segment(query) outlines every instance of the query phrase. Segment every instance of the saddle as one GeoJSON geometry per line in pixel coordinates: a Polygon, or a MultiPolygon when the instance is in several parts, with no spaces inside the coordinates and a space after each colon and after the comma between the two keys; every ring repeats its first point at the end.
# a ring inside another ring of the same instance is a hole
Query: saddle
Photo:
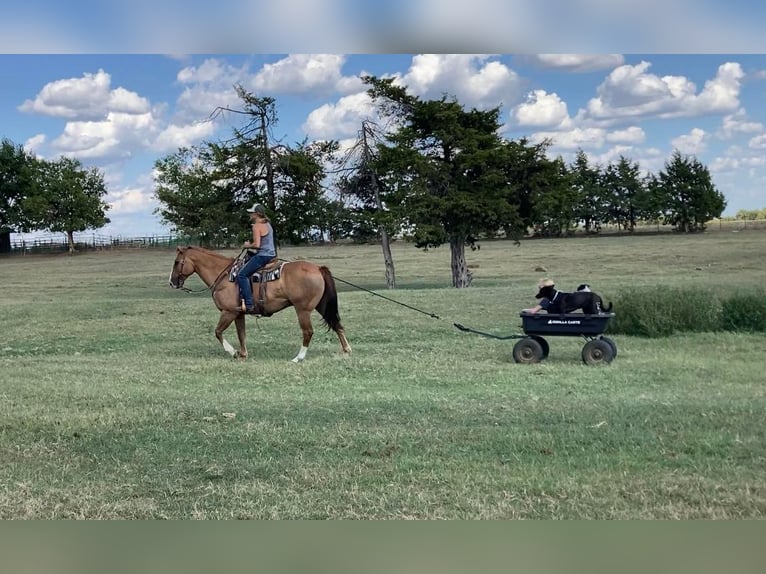
{"type": "MultiPolygon", "coordinates": [[[[254,310],[250,313],[266,317],[273,315],[265,312],[265,305],[266,283],[279,279],[281,277],[281,273],[284,262],[280,262],[279,258],[275,256],[262,267],[252,274],[250,278],[252,291],[254,296],[254,310]],[[256,290],[256,284],[258,284],[257,292],[259,296],[255,299],[256,290]]],[[[230,276],[235,278],[240,268],[244,265],[244,261],[237,260],[230,271],[230,276]]],[[[244,300],[241,301],[242,310],[246,311],[244,300]]]]}

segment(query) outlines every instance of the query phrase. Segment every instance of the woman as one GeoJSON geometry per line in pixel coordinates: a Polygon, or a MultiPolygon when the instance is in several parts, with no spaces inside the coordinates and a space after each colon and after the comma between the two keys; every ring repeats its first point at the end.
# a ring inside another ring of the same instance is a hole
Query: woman
{"type": "Polygon", "coordinates": [[[237,280],[244,303],[246,312],[251,313],[255,311],[251,286],[250,276],[273,259],[276,255],[276,250],[273,229],[269,220],[266,216],[264,206],[256,202],[251,208],[247,209],[252,223],[252,240],[244,242],[243,247],[247,249],[251,257],[237,274],[237,280]]]}

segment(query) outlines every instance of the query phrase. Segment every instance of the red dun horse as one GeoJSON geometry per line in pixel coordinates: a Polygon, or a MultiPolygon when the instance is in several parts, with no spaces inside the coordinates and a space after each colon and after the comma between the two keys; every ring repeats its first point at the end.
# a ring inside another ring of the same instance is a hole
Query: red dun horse
{"type": "MultiPolygon", "coordinates": [[[[290,306],[295,308],[303,336],[301,348],[292,362],[298,362],[304,359],[313,334],[311,315],[313,310],[318,311],[326,325],[336,333],[344,353],[350,353],[351,349],[340,321],[335,283],[329,268],[305,261],[295,261],[283,263],[279,278],[265,284],[263,315],[270,315],[290,306]]],[[[235,260],[231,258],[200,247],[178,247],[169,280],[170,286],[177,289],[183,288],[184,281],[195,272],[211,291],[214,303],[220,311],[220,317],[215,330],[215,336],[227,352],[233,357],[247,358],[245,319],[245,314],[242,310],[238,285],[228,280],[228,273],[235,260]],[[223,336],[224,331],[235,322],[240,347],[238,353],[223,336]]],[[[254,297],[259,298],[257,283],[254,289],[254,297]]]]}

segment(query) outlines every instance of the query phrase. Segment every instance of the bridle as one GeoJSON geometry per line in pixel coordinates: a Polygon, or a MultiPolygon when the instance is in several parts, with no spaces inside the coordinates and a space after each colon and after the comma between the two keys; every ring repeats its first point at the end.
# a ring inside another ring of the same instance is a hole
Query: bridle
{"type": "MultiPolygon", "coordinates": [[[[185,280],[195,272],[193,270],[191,274],[185,275],[179,271],[177,277],[177,282],[179,285],[177,288],[187,293],[193,293],[193,294],[205,292],[209,290],[214,290],[226,272],[230,269],[234,262],[233,262],[224,268],[210,285],[198,290],[193,290],[186,287],[184,285],[185,280]]],[[[173,270],[175,271],[176,267],[180,264],[180,271],[184,269],[186,257],[186,253],[184,250],[183,256],[180,260],[178,259],[175,260],[173,270]]]]}

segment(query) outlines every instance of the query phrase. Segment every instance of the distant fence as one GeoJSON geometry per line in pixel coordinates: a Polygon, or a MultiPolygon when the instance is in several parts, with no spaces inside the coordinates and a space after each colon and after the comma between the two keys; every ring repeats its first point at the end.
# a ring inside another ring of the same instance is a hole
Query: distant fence
{"type": "Polygon", "coordinates": [[[743,219],[715,219],[708,223],[707,230],[716,231],[714,230],[729,231],[760,230],[766,230],[766,219],[755,219],[751,220],[743,219]]]}
{"type": "MultiPolygon", "coordinates": [[[[160,235],[129,237],[100,235],[95,233],[80,233],[74,235],[76,251],[115,249],[144,248],[166,249],[182,245],[200,245],[205,243],[198,237],[175,235],[160,235]]],[[[65,252],[69,249],[65,234],[57,234],[32,238],[17,235],[10,240],[10,254],[22,255],[27,254],[65,252]]],[[[726,231],[731,232],[753,230],[766,230],[766,220],[722,219],[714,219],[707,223],[707,232],[726,231]]],[[[641,223],[630,233],[616,226],[604,225],[598,235],[605,236],[625,234],[629,235],[653,233],[673,233],[673,226],[665,225],[641,223]]],[[[232,248],[229,244],[207,245],[214,249],[232,248]]],[[[584,234],[584,229],[578,228],[572,235],[579,236],[584,234]]]]}
{"type": "MultiPolygon", "coordinates": [[[[198,238],[186,236],[166,235],[157,235],[138,237],[118,237],[95,234],[81,234],[74,235],[75,250],[79,251],[136,248],[170,248],[180,245],[199,244],[198,238]]],[[[31,238],[17,237],[11,240],[11,254],[29,254],[68,251],[69,247],[67,239],[64,234],[31,238]]]]}
{"type": "MultiPolygon", "coordinates": [[[[674,226],[658,223],[653,223],[639,222],[632,232],[613,224],[605,224],[601,226],[600,230],[596,235],[606,236],[617,235],[662,234],[668,234],[675,233],[674,226]]],[[[726,231],[766,230],[766,219],[749,220],[739,219],[714,219],[706,223],[706,232],[726,231]]],[[[573,231],[572,235],[577,236],[581,236],[586,234],[585,230],[580,226],[573,231]]]]}

